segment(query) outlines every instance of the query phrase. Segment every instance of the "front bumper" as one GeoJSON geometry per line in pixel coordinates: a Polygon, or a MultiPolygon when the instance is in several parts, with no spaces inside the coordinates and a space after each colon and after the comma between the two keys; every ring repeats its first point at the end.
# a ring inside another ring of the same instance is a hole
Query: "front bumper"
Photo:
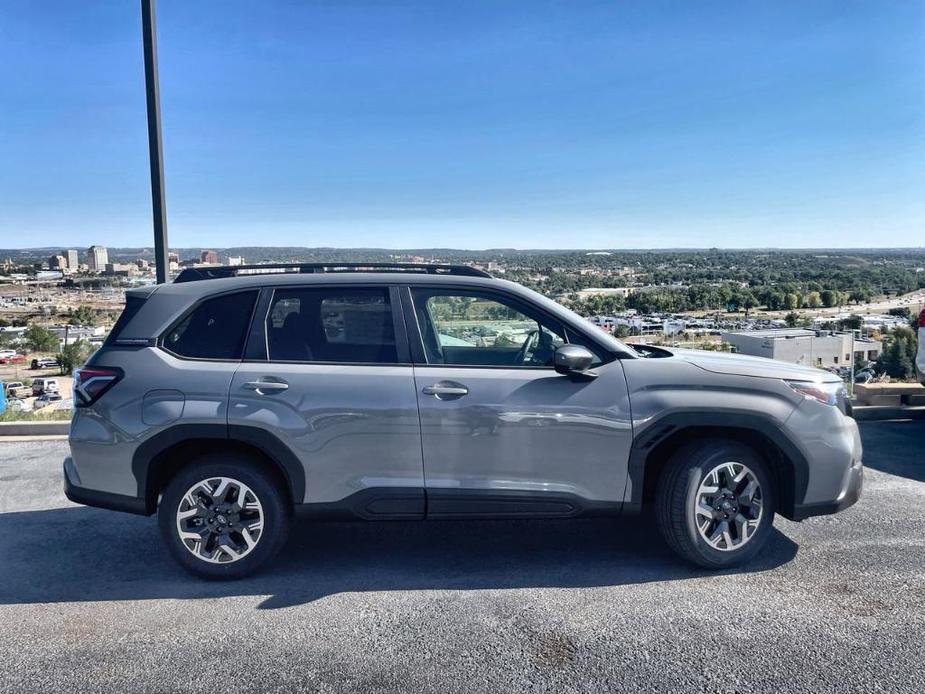
{"type": "Polygon", "coordinates": [[[846,482],[838,495],[834,500],[804,504],[799,504],[795,506],[792,520],[799,521],[810,517],[837,513],[855,504],[861,496],[863,487],[863,464],[860,460],[853,462],[848,471],[846,482]]]}
{"type": "Polygon", "coordinates": [[[67,498],[74,503],[141,515],[149,515],[144,499],[92,489],[80,486],[80,481],[71,456],[64,459],[63,468],[64,491],[67,498]]]}

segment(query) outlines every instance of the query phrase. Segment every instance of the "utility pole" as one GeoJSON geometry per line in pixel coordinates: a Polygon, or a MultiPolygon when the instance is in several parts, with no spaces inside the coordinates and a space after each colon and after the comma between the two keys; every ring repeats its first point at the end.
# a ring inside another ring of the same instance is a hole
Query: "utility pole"
{"type": "Polygon", "coordinates": [[[168,274],[168,251],[165,192],[164,187],[163,160],[157,58],[157,45],[155,11],[155,0],[141,0],[145,79],[147,110],[147,120],[153,215],[154,245],[157,283],[166,283],[168,274]]]}

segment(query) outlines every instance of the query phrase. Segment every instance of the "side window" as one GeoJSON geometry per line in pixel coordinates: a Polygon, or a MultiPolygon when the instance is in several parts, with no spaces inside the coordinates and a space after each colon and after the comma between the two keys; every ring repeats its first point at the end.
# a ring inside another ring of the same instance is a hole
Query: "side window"
{"type": "Polygon", "coordinates": [[[268,358],[273,361],[336,362],[359,363],[398,363],[391,305],[387,288],[323,287],[316,288],[277,289],[267,317],[267,336],[268,358]]]}
{"type": "Polygon", "coordinates": [[[168,331],[163,340],[164,349],[183,357],[204,359],[237,360],[242,356],[247,331],[258,292],[248,291],[225,295],[204,301],[182,320],[168,331]]]}
{"type": "Polygon", "coordinates": [[[440,364],[525,367],[538,367],[551,366],[554,350],[566,342],[561,326],[527,314],[502,299],[455,291],[412,289],[414,304],[423,339],[428,363],[440,364]]]}

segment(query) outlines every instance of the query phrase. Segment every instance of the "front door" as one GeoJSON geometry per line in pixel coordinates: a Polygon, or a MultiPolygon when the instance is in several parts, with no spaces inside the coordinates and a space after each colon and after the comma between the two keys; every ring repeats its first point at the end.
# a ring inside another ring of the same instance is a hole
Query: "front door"
{"type": "Polygon", "coordinates": [[[418,413],[412,370],[397,306],[394,289],[367,285],[343,285],[279,287],[260,302],[257,328],[248,344],[249,353],[255,338],[261,354],[239,365],[230,389],[229,425],[236,440],[272,435],[297,456],[305,480],[304,493],[295,502],[313,504],[315,510],[353,512],[366,517],[422,517],[424,513],[423,470],[418,413]]]}
{"type": "Polygon", "coordinates": [[[625,487],[628,455],[632,437],[626,385],[621,363],[602,354],[595,359],[596,378],[577,379],[557,374],[551,366],[553,350],[576,336],[541,311],[505,294],[479,290],[418,287],[410,291],[426,364],[415,364],[415,380],[421,420],[428,516],[503,515],[569,515],[598,507],[619,508],[625,487]]]}

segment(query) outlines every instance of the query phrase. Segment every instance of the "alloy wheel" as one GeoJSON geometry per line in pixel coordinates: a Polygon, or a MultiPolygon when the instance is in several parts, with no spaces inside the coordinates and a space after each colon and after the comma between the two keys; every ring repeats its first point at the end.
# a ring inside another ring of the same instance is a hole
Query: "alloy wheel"
{"type": "Polygon", "coordinates": [[[182,497],[176,513],[176,524],[180,539],[189,552],[202,561],[213,563],[228,563],[237,561],[248,555],[256,546],[263,534],[264,518],[263,508],[256,494],[246,485],[238,480],[227,477],[211,477],[194,484],[182,497]]]}
{"type": "Polygon", "coordinates": [[[738,462],[725,462],[716,466],[705,475],[697,491],[694,503],[694,521],[700,535],[712,548],[722,551],[737,550],[751,540],[760,524],[763,512],[762,504],[763,500],[761,486],[755,473],[745,465],[738,462]]]}

